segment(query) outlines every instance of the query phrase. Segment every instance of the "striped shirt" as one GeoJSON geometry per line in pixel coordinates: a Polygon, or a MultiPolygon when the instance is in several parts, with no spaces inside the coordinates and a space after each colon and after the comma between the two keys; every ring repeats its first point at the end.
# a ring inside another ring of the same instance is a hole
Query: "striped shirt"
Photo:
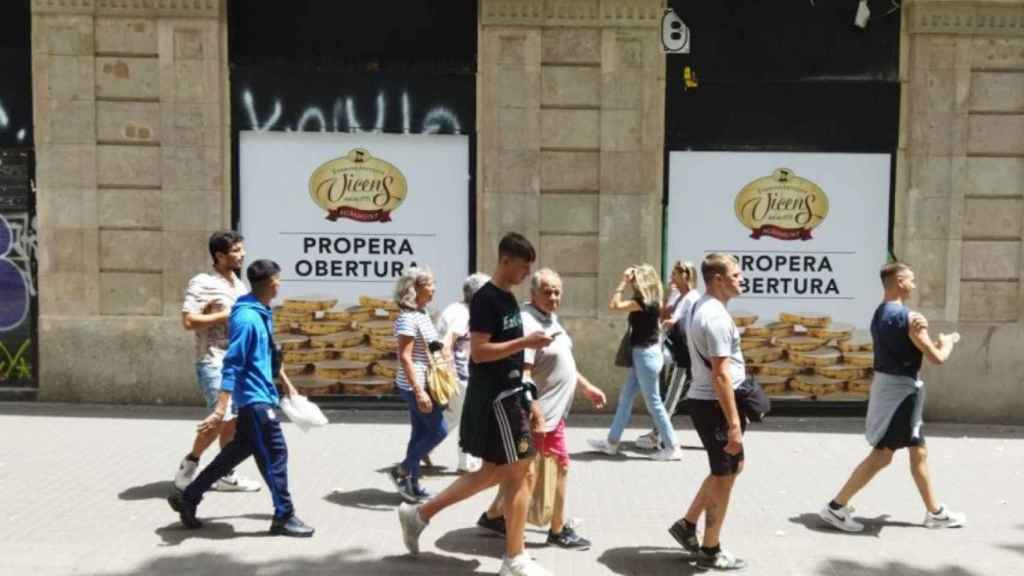
{"type": "MultiPolygon", "coordinates": [[[[417,383],[420,387],[426,386],[425,377],[429,361],[427,355],[428,351],[424,339],[428,342],[439,341],[437,332],[428,314],[421,310],[403,310],[394,323],[394,331],[396,336],[407,336],[413,339],[413,352],[412,357],[417,383]]],[[[400,389],[411,390],[404,368],[400,365],[396,374],[396,384],[400,389]]]]}

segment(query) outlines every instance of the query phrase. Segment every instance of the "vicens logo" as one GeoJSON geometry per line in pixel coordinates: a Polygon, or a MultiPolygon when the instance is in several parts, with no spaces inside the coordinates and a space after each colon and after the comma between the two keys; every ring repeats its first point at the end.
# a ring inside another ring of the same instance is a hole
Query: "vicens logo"
{"type": "Polygon", "coordinates": [[[391,222],[391,215],[405,200],[407,193],[406,178],[397,167],[381,159],[373,157],[366,149],[355,148],[345,156],[328,161],[317,168],[310,177],[309,184],[310,195],[314,202],[327,213],[326,218],[331,221],[343,218],[364,222],[391,222]]]}
{"type": "Polygon", "coordinates": [[[735,213],[741,224],[752,231],[751,238],[758,239],[765,235],[783,240],[810,240],[812,230],[823,222],[829,212],[829,201],[823,190],[815,183],[800,177],[788,168],[779,168],[770,176],[759,178],[744,186],[735,198],[735,213]]]}

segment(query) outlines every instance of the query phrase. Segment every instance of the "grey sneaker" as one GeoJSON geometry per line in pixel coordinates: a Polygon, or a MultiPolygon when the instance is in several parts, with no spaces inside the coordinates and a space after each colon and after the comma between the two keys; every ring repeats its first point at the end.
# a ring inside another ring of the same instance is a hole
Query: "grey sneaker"
{"type": "Polygon", "coordinates": [[[414,555],[419,553],[419,544],[418,540],[420,535],[427,525],[419,515],[419,506],[402,503],[398,509],[398,514],[403,536],[403,541],[408,551],[414,555]]]}
{"type": "Polygon", "coordinates": [[[589,439],[587,440],[590,446],[596,451],[602,452],[610,456],[617,455],[619,446],[618,442],[612,443],[602,437],[601,439],[589,439]]]}
{"type": "Polygon", "coordinates": [[[927,512],[924,521],[924,526],[929,529],[948,528],[959,528],[967,525],[966,514],[951,511],[945,505],[940,505],[940,509],[938,513],[927,512]]]}
{"type": "Polygon", "coordinates": [[[499,572],[499,576],[554,576],[548,571],[541,566],[528,555],[524,552],[513,558],[505,557],[499,572]]]}
{"type": "Polygon", "coordinates": [[[819,517],[827,524],[839,530],[847,532],[855,533],[863,531],[864,525],[856,521],[852,517],[855,508],[848,505],[836,510],[832,509],[827,503],[824,508],[819,512],[819,517]]]}
{"type": "Polygon", "coordinates": [[[702,550],[698,552],[697,561],[698,566],[708,569],[727,571],[744,569],[747,566],[745,561],[724,550],[719,550],[719,552],[713,555],[707,554],[702,550]]]}

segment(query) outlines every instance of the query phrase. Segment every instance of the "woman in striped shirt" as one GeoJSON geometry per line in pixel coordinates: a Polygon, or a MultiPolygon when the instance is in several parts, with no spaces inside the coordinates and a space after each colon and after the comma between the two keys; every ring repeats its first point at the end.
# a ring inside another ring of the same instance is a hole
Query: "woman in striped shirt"
{"type": "Polygon", "coordinates": [[[434,279],[430,269],[413,267],[406,270],[398,280],[395,290],[395,299],[401,311],[393,326],[397,340],[399,364],[395,383],[399,393],[408,404],[411,422],[411,433],[404,460],[392,469],[391,476],[404,500],[414,503],[428,499],[430,495],[419,485],[421,460],[446,438],[448,431],[443,415],[445,406],[435,406],[426,390],[426,372],[429,365],[428,354],[428,343],[439,342],[439,337],[425,308],[434,296],[434,279]]]}

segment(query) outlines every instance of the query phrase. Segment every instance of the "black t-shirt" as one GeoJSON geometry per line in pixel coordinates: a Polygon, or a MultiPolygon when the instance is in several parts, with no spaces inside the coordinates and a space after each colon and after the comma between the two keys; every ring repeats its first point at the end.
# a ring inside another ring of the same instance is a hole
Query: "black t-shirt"
{"type": "Polygon", "coordinates": [[[631,346],[638,347],[647,347],[658,343],[661,335],[660,324],[660,303],[645,304],[638,298],[634,300],[640,305],[641,309],[629,313],[628,319],[631,330],[630,341],[631,346]]]}
{"type": "MultiPolygon", "coordinates": [[[[470,304],[470,332],[486,333],[491,335],[490,342],[499,343],[521,338],[523,334],[520,307],[514,295],[495,286],[490,281],[477,291],[470,304]]],[[[523,352],[521,351],[510,356],[491,362],[477,363],[470,360],[470,385],[487,386],[496,391],[506,390],[520,386],[522,378],[523,352]]]]}

